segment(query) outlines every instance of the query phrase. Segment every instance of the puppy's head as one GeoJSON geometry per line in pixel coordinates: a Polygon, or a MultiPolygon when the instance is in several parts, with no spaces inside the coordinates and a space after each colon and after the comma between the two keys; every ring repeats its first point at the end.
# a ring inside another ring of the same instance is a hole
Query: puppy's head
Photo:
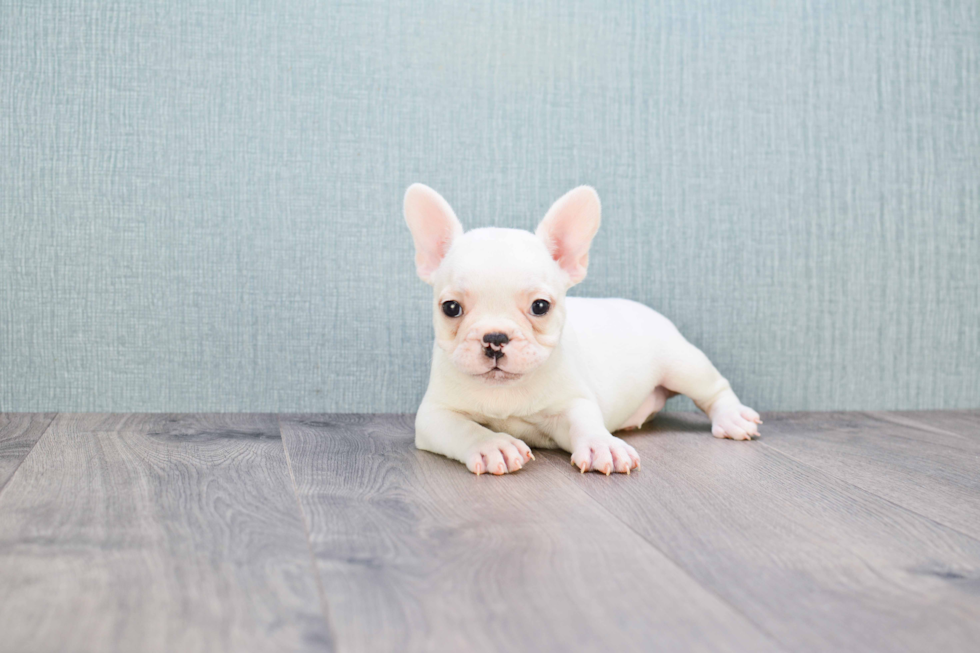
{"type": "Polygon", "coordinates": [[[433,311],[436,341],[459,371],[495,384],[514,381],[545,363],[557,344],[565,321],[565,291],[586,277],[589,246],[600,225],[600,201],[594,189],[586,186],[575,188],[553,204],[534,233],[516,229],[484,228],[465,232],[449,204],[437,192],[422,184],[412,184],[405,193],[404,213],[415,243],[418,276],[434,287],[433,311]]]}

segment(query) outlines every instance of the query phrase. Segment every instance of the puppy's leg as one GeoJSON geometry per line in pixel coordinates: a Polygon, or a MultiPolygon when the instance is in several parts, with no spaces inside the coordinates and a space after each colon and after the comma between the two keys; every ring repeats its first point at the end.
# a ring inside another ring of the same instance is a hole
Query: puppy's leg
{"type": "Polygon", "coordinates": [[[463,463],[472,472],[479,475],[485,472],[500,475],[521,469],[525,463],[533,459],[530,449],[524,442],[507,434],[494,432],[461,414],[423,400],[416,417],[416,448],[440,454],[463,463]]]}
{"type": "Polygon", "coordinates": [[[550,435],[558,445],[572,454],[571,461],[582,473],[592,470],[609,475],[612,471],[629,474],[632,469],[639,469],[640,459],[635,449],[619,438],[614,436],[606,429],[600,408],[593,400],[579,399],[572,402],[556,421],[556,427],[550,435]]]}
{"type": "Polygon", "coordinates": [[[638,409],[626,420],[624,424],[619,430],[630,431],[640,428],[664,408],[666,401],[677,394],[661,386],[657,386],[638,409]]]}
{"type": "Polygon", "coordinates": [[[758,413],[740,402],[728,382],[709,361],[705,354],[678,335],[677,341],[671,343],[670,356],[662,385],[670,390],[689,396],[698,407],[708,415],[712,422],[712,432],[714,437],[747,440],[759,435],[757,425],[762,423],[758,413]]]}

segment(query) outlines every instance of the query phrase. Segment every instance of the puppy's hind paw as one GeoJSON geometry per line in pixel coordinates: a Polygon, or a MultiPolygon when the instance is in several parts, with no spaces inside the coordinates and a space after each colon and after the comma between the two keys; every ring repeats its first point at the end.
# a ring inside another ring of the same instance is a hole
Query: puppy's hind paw
{"type": "Polygon", "coordinates": [[[528,461],[535,459],[530,449],[524,442],[505,434],[499,434],[494,437],[476,444],[467,453],[464,460],[468,470],[477,475],[487,474],[500,475],[520,470],[528,461]]]}
{"type": "Polygon", "coordinates": [[[715,437],[739,440],[749,440],[760,435],[758,428],[762,421],[758,413],[749,407],[739,404],[739,405],[719,410],[712,415],[712,433],[715,437]]]}

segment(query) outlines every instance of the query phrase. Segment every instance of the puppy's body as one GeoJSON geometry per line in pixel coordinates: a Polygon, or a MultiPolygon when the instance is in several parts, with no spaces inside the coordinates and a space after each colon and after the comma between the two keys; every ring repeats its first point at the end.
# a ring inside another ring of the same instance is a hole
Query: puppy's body
{"type": "Polygon", "coordinates": [[[589,245],[599,225],[599,201],[592,188],[578,187],[555,203],[535,234],[511,229],[478,229],[464,234],[449,205],[434,191],[417,183],[406,193],[406,216],[416,242],[418,274],[435,288],[433,312],[436,337],[429,385],[416,419],[416,446],[459,460],[475,473],[517,471],[533,457],[527,446],[562,448],[572,453],[572,462],[584,471],[627,472],[640,466],[635,450],[611,432],[640,426],[661,409],[669,395],[684,393],[711,417],[715,436],[746,440],[757,434],[758,414],[741,404],[727,383],[700,350],[688,343],[669,320],[644,305],[624,299],[565,298],[565,290],[585,277],[589,245]]]}
{"type": "Polygon", "coordinates": [[[601,412],[605,429],[612,432],[641,426],[661,409],[667,397],[663,384],[669,351],[690,347],[670,321],[644,305],[621,299],[570,298],[566,299],[567,316],[560,343],[547,362],[525,378],[488,391],[484,381],[473,382],[453,366],[448,357],[438,346],[434,347],[432,371],[427,399],[467,415],[495,431],[514,435],[533,447],[554,448],[560,447],[551,436],[550,421],[574,399],[581,398],[596,402],[601,412]]]}

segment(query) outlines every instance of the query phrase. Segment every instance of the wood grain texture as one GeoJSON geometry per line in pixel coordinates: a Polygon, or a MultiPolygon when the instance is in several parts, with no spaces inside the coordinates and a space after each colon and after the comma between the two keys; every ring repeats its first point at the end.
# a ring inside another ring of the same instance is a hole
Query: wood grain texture
{"type": "MultiPolygon", "coordinates": [[[[412,416],[283,416],[280,424],[334,624],[338,651],[557,651],[590,650],[766,651],[778,648],[735,609],[702,588],[655,549],[576,487],[585,481],[538,461],[516,474],[498,478],[473,476],[456,462],[414,449],[412,416]]],[[[613,487],[625,487],[632,479],[602,479],[613,487]]],[[[633,501],[647,502],[648,497],[632,496],[633,501]]]]}
{"type": "Polygon", "coordinates": [[[865,490],[980,540],[980,436],[959,435],[955,430],[959,418],[969,413],[946,416],[935,414],[910,419],[902,414],[810,413],[767,415],[766,424],[774,436],[765,438],[764,443],[800,462],[819,469],[845,482],[865,490]]]}
{"type": "Polygon", "coordinates": [[[56,413],[0,413],[0,494],[4,487],[54,418],[56,413]]]}
{"type": "Polygon", "coordinates": [[[750,444],[712,439],[706,418],[695,415],[661,416],[645,431],[627,439],[643,456],[643,471],[626,480],[574,475],[564,453],[543,453],[541,457],[708,588],[738,608],[789,649],[797,651],[975,651],[980,637],[980,542],[796,460],[775,449],[781,438],[778,425],[767,424],[764,439],[750,444]]]}
{"type": "Polygon", "coordinates": [[[313,567],[274,415],[63,415],[58,416],[0,496],[0,636],[4,651],[275,651],[330,650],[332,641],[321,608],[313,567]]]}
{"type": "Polygon", "coordinates": [[[876,419],[901,425],[916,427],[916,431],[904,433],[904,436],[935,443],[940,443],[974,452],[980,452],[980,410],[951,410],[949,411],[904,411],[872,412],[866,413],[876,419]]]}

